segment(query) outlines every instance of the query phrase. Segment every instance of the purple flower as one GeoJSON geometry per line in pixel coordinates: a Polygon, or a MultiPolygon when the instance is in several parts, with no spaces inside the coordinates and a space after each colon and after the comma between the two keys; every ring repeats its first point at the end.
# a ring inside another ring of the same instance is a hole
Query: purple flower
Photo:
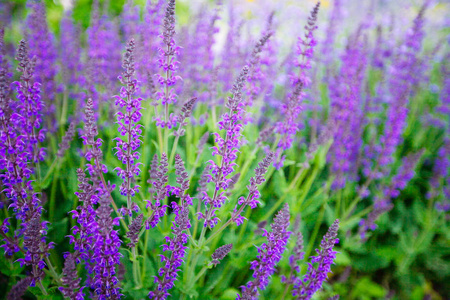
{"type": "Polygon", "coordinates": [[[362,139],[365,119],[363,109],[364,102],[362,98],[363,86],[366,68],[367,64],[366,59],[367,54],[365,50],[366,44],[361,39],[359,29],[355,34],[355,36],[350,38],[344,54],[342,58],[342,65],[338,76],[334,77],[331,81],[330,86],[331,107],[330,118],[334,124],[333,143],[329,151],[328,158],[331,163],[331,170],[335,176],[335,180],[333,183],[333,188],[343,188],[348,180],[356,180],[360,149],[362,145],[362,139]]]}
{"type": "Polygon", "coordinates": [[[93,103],[94,103],[92,99],[88,99],[86,104],[85,113],[85,124],[83,134],[80,136],[83,140],[83,144],[89,146],[85,154],[85,158],[90,163],[93,159],[93,164],[89,163],[87,165],[87,169],[91,177],[95,180],[99,180],[103,173],[107,173],[107,169],[106,165],[102,164],[103,154],[101,148],[103,141],[99,138],[95,138],[98,134],[98,128],[97,128],[95,116],[93,108],[93,103]]]}
{"type": "Polygon", "coordinates": [[[143,214],[139,214],[136,218],[133,219],[129,227],[129,231],[125,235],[130,239],[130,243],[126,245],[131,248],[136,246],[137,243],[139,238],[139,234],[142,227],[143,218],[143,214]]]}
{"type": "Polygon", "coordinates": [[[98,180],[93,180],[93,184],[91,184],[82,169],[77,169],[77,175],[79,184],[78,185],[79,191],[75,193],[81,204],[74,210],[70,212],[73,219],[76,219],[77,223],[72,229],[72,235],[69,235],[70,243],[74,245],[75,254],[74,257],[78,263],[84,261],[89,277],[93,276],[93,272],[91,264],[93,247],[98,230],[98,224],[96,218],[96,212],[93,206],[98,203],[98,180]]]}
{"type": "Polygon", "coordinates": [[[168,187],[168,163],[167,156],[164,152],[161,156],[160,164],[157,168],[157,155],[154,156],[150,171],[150,177],[147,182],[153,186],[150,189],[150,193],[155,194],[153,197],[153,203],[151,200],[147,200],[146,199],[147,203],[146,207],[152,209],[152,215],[145,220],[146,229],[153,228],[155,227],[164,215],[167,205],[161,205],[166,195],[168,187]]]}
{"type": "Polygon", "coordinates": [[[43,121],[42,114],[44,107],[40,94],[40,84],[37,82],[33,82],[33,78],[36,62],[35,56],[30,60],[28,56],[28,47],[26,41],[21,41],[18,49],[16,58],[19,62],[18,71],[22,72],[20,79],[22,81],[13,83],[17,94],[18,102],[14,122],[25,145],[27,159],[34,163],[44,160],[45,152],[45,148],[38,148],[38,142],[44,142],[46,130],[40,128],[43,121]]]}
{"type": "Polygon", "coordinates": [[[285,150],[289,149],[292,145],[294,137],[299,129],[299,123],[298,118],[302,109],[301,104],[304,94],[302,90],[310,85],[310,79],[307,74],[309,69],[311,69],[311,62],[317,42],[312,34],[317,28],[316,24],[320,2],[318,2],[311,12],[307,25],[305,27],[306,32],[304,40],[299,37],[297,47],[297,53],[300,57],[300,59],[294,61],[295,66],[299,68],[300,72],[299,75],[291,74],[290,77],[294,90],[292,94],[287,96],[287,101],[282,105],[281,110],[282,120],[276,123],[275,131],[279,136],[279,141],[277,145],[276,158],[274,165],[277,169],[282,167],[285,157],[281,155],[285,150]]]}
{"type": "Polygon", "coordinates": [[[406,186],[410,180],[414,177],[415,173],[414,169],[423,153],[422,151],[403,158],[402,163],[395,176],[392,177],[389,185],[384,187],[382,195],[376,198],[375,201],[373,211],[370,212],[365,220],[361,220],[359,232],[360,236],[363,241],[367,239],[366,234],[367,230],[375,230],[377,226],[376,226],[375,222],[382,214],[390,211],[394,207],[392,200],[398,197],[400,193],[406,186]]]}
{"type": "Polygon", "coordinates": [[[62,157],[64,156],[66,151],[70,148],[70,143],[73,139],[75,134],[75,125],[72,121],[72,123],[70,123],[69,127],[66,133],[63,138],[61,143],[59,144],[59,148],[57,154],[58,157],[62,157]]]}
{"type": "Polygon", "coordinates": [[[317,45],[317,41],[314,37],[313,32],[318,28],[316,25],[318,10],[319,12],[320,2],[317,2],[310,15],[308,19],[307,25],[305,27],[306,32],[304,38],[299,37],[297,45],[297,54],[301,57],[294,62],[295,66],[299,68],[300,71],[298,75],[296,74],[291,74],[290,77],[292,85],[295,86],[301,83],[304,87],[308,87],[310,85],[311,81],[307,72],[309,70],[312,68],[311,63],[314,53],[314,49],[317,45]]]}
{"type": "Polygon", "coordinates": [[[393,162],[393,155],[397,147],[402,142],[402,133],[406,123],[406,119],[408,111],[407,107],[408,99],[412,90],[412,74],[414,74],[419,53],[424,35],[423,30],[424,17],[423,17],[426,6],[423,6],[414,22],[413,28],[408,33],[405,41],[391,67],[390,72],[389,86],[391,93],[391,99],[387,113],[387,118],[384,132],[380,139],[381,145],[381,149],[377,159],[377,163],[381,168],[386,167],[393,162]]]}
{"type": "Polygon", "coordinates": [[[44,260],[49,254],[49,249],[53,248],[53,243],[46,244],[45,240],[45,236],[47,229],[47,222],[40,222],[40,213],[38,212],[29,218],[24,226],[25,228],[23,236],[24,240],[23,247],[26,252],[25,257],[17,260],[21,266],[27,265],[32,267],[31,276],[31,281],[30,286],[35,286],[36,282],[41,280],[45,275],[43,269],[45,268],[46,264],[44,260]]]}
{"type": "MultiPolygon", "coordinates": [[[[45,238],[47,227],[47,222],[39,222],[43,209],[30,179],[33,170],[29,164],[42,160],[45,152],[38,147],[38,143],[43,141],[43,131],[38,131],[41,122],[42,104],[40,100],[39,83],[33,83],[33,74],[35,61],[28,58],[28,50],[26,42],[21,41],[18,51],[17,58],[19,62],[18,70],[22,72],[21,81],[15,83],[19,101],[16,106],[9,98],[8,92],[2,89],[2,96],[1,109],[3,113],[0,117],[0,128],[1,166],[5,171],[0,175],[6,196],[12,203],[8,206],[13,209],[16,219],[21,221],[20,228],[15,231],[14,239],[4,238],[5,243],[2,247],[8,255],[20,250],[17,240],[23,236],[23,249],[26,256],[18,260],[21,265],[27,265],[32,267],[31,276],[33,285],[44,276],[43,269],[46,265],[44,260],[49,254],[49,249],[53,247],[53,243],[47,244],[45,238]]],[[[7,220],[2,226],[2,233],[6,228],[7,220]]],[[[8,80],[3,71],[3,81],[8,80]]],[[[2,64],[2,69],[6,66],[2,64]]]]}
{"type": "Polygon", "coordinates": [[[224,259],[232,249],[233,245],[231,244],[227,244],[225,245],[220,247],[215,250],[211,257],[212,259],[212,264],[216,265],[215,266],[220,263],[220,261],[224,259]]]}
{"type": "Polygon", "coordinates": [[[164,108],[164,121],[161,120],[161,116],[156,118],[158,126],[171,128],[176,125],[175,117],[173,114],[169,116],[169,109],[167,105],[177,103],[177,96],[174,89],[176,82],[181,79],[180,77],[175,75],[177,71],[179,62],[176,61],[176,57],[179,53],[180,47],[176,46],[174,38],[175,34],[175,0],[169,0],[165,12],[163,23],[163,31],[160,36],[162,40],[161,46],[158,50],[160,55],[158,60],[159,68],[163,71],[164,76],[157,74],[157,79],[162,89],[156,93],[156,97],[161,103],[164,108]]]}
{"type": "Polygon", "coordinates": [[[6,300],[18,300],[22,299],[23,296],[30,285],[32,278],[30,277],[25,277],[17,282],[11,289],[7,296],[6,300]]]}
{"type": "Polygon", "coordinates": [[[149,293],[148,295],[150,299],[160,300],[165,299],[170,295],[168,292],[174,285],[174,281],[176,280],[177,274],[183,262],[187,247],[185,245],[188,241],[188,235],[186,232],[190,226],[189,221],[189,209],[186,207],[178,207],[178,209],[174,210],[176,215],[175,220],[171,226],[173,237],[165,237],[167,244],[163,244],[163,252],[169,251],[171,252],[170,257],[168,256],[161,255],[161,261],[165,264],[158,272],[159,277],[155,276],[155,283],[157,284],[157,288],[149,293]]]}
{"type": "Polygon", "coordinates": [[[62,293],[66,297],[72,300],[81,300],[85,298],[82,292],[83,288],[80,289],[80,283],[81,279],[78,275],[76,267],[76,260],[73,254],[68,254],[65,260],[63,271],[64,276],[61,279],[64,286],[58,288],[62,293]]]}
{"type": "Polygon", "coordinates": [[[255,209],[259,203],[260,193],[258,190],[258,185],[262,184],[265,180],[264,177],[274,158],[274,153],[269,152],[265,158],[260,162],[255,170],[255,176],[250,178],[250,183],[247,187],[249,192],[247,198],[243,197],[244,196],[240,197],[238,203],[241,207],[237,211],[237,206],[232,214],[232,218],[235,223],[239,226],[243,223],[244,218],[240,214],[248,204],[252,209],[255,209]]]}
{"type": "Polygon", "coordinates": [[[258,251],[257,260],[251,262],[251,269],[254,271],[253,276],[253,281],[248,282],[246,285],[241,287],[242,291],[242,297],[238,294],[237,299],[242,299],[249,300],[258,299],[259,294],[259,290],[264,290],[269,282],[269,278],[275,271],[275,267],[281,259],[291,233],[288,231],[290,214],[289,213],[289,206],[286,204],[276,215],[272,224],[271,223],[272,232],[269,232],[264,229],[263,236],[267,236],[267,242],[258,247],[258,251]]]}
{"type": "Polygon", "coordinates": [[[190,99],[182,106],[181,111],[177,116],[177,122],[179,125],[178,130],[174,132],[175,137],[176,136],[182,136],[186,133],[184,128],[187,124],[186,119],[190,117],[194,106],[198,98],[194,97],[190,99]]]}
{"type": "Polygon", "coordinates": [[[245,66],[233,85],[232,94],[228,99],[226,106],[230,111],[222,115],[222,120],[218,122],[219,130],[225,130],[225,138],[222,138],[219,133],[214,133],[215,139],[217,146],[213,148],[212,156],[218,155],[222,157],[220,166],[216,164],[213,160],[209,161],[209,169],[212,175],[208,175],[208,182],[212,181],[215,185],[214,193],[212,199],[205,191],[201,198],[207,207],[206,215],[200,214],[200,218],[205,219],[204,226],[213,227],[217,224],[218,219],[214,217],[216,210],[221,207],[226,200],[225,192],[228,188],[230,181],[228,177],[234,170],[235,162],[240,145],[241,133],[243,127],[241,123],[244,114],[242,98],[242,89],[245,83],[249,68],[245,66]]]}
{"type": "Polygon", "coordinates": [[[273,33],[271,32],[269,27],[263,35],[259,40],[254,47],[247,64],[249,67],[249,73],[247,78],[248,86],[245,87],[245,93],[247,96],[245,103],[246,106],[252,106],[253,100],[257,98],[261,91],[261,84],[264,78],[264,74],[261,69],[261,53],[265,48],[269,41],[273,33]]]}
{"type": "Polygon", "coordinates": [[[327,278],[329,272],[331,272],[331,264],[333,264],[337,252],[333,250],[334,245],[340,241],[336,238],[339,227],[339,220],[336,220],[329,229],[321,242],[320,249],[316,249],[317,256],[311,257],[311,263],[309,263],[307,273],[301,278],[296,278],[294,285],[293,296],[297,299],[311,299],[315,292],[316,292],[321,288],[323,283],[327,278]],[[317,264],[315,268],[314,264],[317,264]]]}
{"type": "MultiPolygon", "coordinates": [[[[54,101],[57,88],[55,81],[55,77],[58,71],[56,66],[57,52],[55,48],[53,35],[50,32],[47,25],[47,20],[44,3],[40,1],[30,1],[28,5],[29,5],[32,11],[27,20],[27,25],[26,38],[29,43],[30,53],[30,57],[36,57],[34,78],[42,85],[42,97],[45,103],[45,114],[49,114],[53,116],[55,112],[55,108],[54,101]]],[[[51,128],[52,130],[57,128],[51,128]]]]}
{"type": "Polygon", "coordinates": [[[141,98],[133,98],[138,87],[138,83],[135,77],[134,52],[135,44],[133,38],[128,44],[123,60],[123,67],[124,71],[119,79],[123,85],[120,91],[120,95],[115,96],[115,104],[124,111],[117,112],[117,121],[119,134],[125,137],[125,141],[120,137],[115,138],[116,144],[115,148],[117,157],[125,166],[125,168],[118,167],[114,169],[123,181],[120,187],[120,193],[127,197],[127,209],[132,210],[132,197],[139,192],[139,185],[132,186],[133,179],[140,174],[139,163],[136,161],[141,157],[137,151],[141,143],[141,137],[142,131],[139,122],[141,118],[141,98]]]}
{"type": "Polygon", "coordinates": [[[107,195],[108,191],[99,194],[99,206],[96,211],[98,227],[94,240],[92,259],[94,263],[94,270],[93,287],[98,300],[115,299],[120,299],[121,295],[118,287],[119,281],[116,276],[116,269],[120,263],[121,253],[120,255],[119,250],[121,243],[117,230],[114,230],[114,226],[119,226],[119,218],[112,218],[111,214],[113,210],[110,205],[109,195],[107,195]]]}

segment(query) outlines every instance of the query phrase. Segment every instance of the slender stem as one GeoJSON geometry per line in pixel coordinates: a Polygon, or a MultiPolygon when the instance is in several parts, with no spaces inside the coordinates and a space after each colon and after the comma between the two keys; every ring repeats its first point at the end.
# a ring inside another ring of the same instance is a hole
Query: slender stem
{"type": "Polygon", "coordinates": [[[306,249],[305,256],[306,258],[309,257],[311,252],[321,224],[324,216],[325,211],[326,203],[323,203],[318,217],[316,220],[314,229],[309,241],[307,251],[306,249]]]}
{"type": "Polygon", "coordinates": [[[172,148],[172,149],[169,160],[169,170],[171,169],[172,163],[174,159],[175,155],[179,140],[180,136],[178,134],[175,138],[172,148]]]}
{"type": "Polygon", "coordinates": [[[60,285],[62,284],[60,278],[60,277],[56,272],[54,267],[49,258],[50,257],[44,257],[45,261],[49,269],[50,273],[55,281],[56,281],[58,285],[60,285]]]}
{"type": "Polygon", "coordinates": [[[40,185],[41,185],[46,182],[49,178],[49,177],[52,173],[54,168],[56,167],[58,160],[57,156],[53,161],[50,167],[47,172],[45,178],[40,181],[40,185]]]}
{"type": "Polygon", "coordinates": [[[41,280],[38,280],[38,285],[40,289],[43,294],[43,295],[48,296],[48,294],[46,290],[43,285],[41,280]]]}
{"type": "Polygon", "coordinates": [[[49,207],[49,221],[52,222],[54,221],[55,209],[56,193],[56,189],[58,181],[59,170],[57,169],[55,172],[55,177],[52,182],[51,193],[49,207]]]}
{"type": "MultiPolygon", "coordinates": [[[[205,242],[204,244],[206,245],[207,244],[218,234],[220,233],[227,227],[232,223],[233,219],[233,217],[231,217],[225,224],[220,227],[217,231],[213,232],[205,242]]],[[[238,211],[235,215],[240,215],[246,206],[247,205],[242,205],[238,211]]]]}
{"type": "Polygon", "coordinates": [[[139,273],[140,271],[139,267],[139,263],[137,259],[138,254],[138,250],[136,246],[132,248],[133,262],[133,275],[135,283],[138,286],[135,288],[140,288],[142,285],[141,281],[140,283],[140,278],[141,278],[139,273]]]}
{"type": "Polygon", "coordinates": [[[65,89],[64,93],[63,94],[63,98],[62,109],[60,119],[60,127],[62,128],[66,122],[67,117],[68,103],[68,89],[65,89]]]}
{"type": "MultiPolygon", "coordinates": [[[[110,192],[108,191],[106,182],[103,175],[100,170],[100,172],[99,172],[102,183],[107,191],[107,193],[110,199],[110,201],[117,216],[120,216],[117,205],[115,203],[110,192]]],[[[120,218],[120,221],[127,233],[129,231],[128,227],[126,223],[123,219],[124,218],[120,218]]],[[[99,167],[98,164],[97,167],[99,167]]]]}
{"type": "Polygon", "coordinates": [[[144,241],[143,258],[142,268],[141,277],[141,282],[144,282],[145,277],[146,273],[146,265],[147,253],[149,237],[149,230],[146,230],[145,238],[144,241]]]}

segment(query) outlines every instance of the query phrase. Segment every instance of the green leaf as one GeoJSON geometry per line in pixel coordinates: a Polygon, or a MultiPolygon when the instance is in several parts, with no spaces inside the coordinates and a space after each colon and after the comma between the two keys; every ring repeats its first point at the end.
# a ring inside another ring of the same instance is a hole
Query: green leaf
{"type": "Polygon", "coordinates": [[[232,300],[236,299],[236,297],[239,292],[240,291],[234,288],[227,288],[223,293],[221,297],[222,300],[232,300]]]}
{"type": "Polygon", "coordinates": [[[334,262],[338,265],[347,266],[351,264],[351,260],[350,257],[345,250],[341,249],[340,248],[337,252],[336,257],[334,262]]]}
{"type": "Polygon", "coordinates": [[[353,298],[370,299],[372,299],[372,297],[378,298],[382,298],[386,296],[387,292],[383,287],[374,282],[368,277],[364,277],[358,281],[355,286],[351,294],[353,298]]]}

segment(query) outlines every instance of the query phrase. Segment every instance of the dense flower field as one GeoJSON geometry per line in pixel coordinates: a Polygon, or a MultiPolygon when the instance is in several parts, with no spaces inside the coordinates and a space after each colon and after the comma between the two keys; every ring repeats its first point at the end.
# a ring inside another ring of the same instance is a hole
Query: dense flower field
{"type": "Polygon", "coordinates": [[[414,17],[410,19],[396,8],[389,18],[378,18],[377,1],[362,10],[350,28],[342,26],[348,1],[336,0],[324,4],[310,2],[308,17],[295,17],[296,29],[283,28],[286,7],[280,5],[276,11],[260,9],[258,15],[246,17],[229,1],[190,6],[171,0],[157,0],[119,5],[114,1],[77,1],[56,19],[48,14],[57,4],[30,0],[26,5],[16,1],[0,3],[0,208],[0,246],[5,254],[0,257],[0,295],[5,299],[408,299],[446,299],[450,297],[449,203],[450,30],[428,26],[429,12],[446,6],[428,0],[413,9],[414,17]]]}

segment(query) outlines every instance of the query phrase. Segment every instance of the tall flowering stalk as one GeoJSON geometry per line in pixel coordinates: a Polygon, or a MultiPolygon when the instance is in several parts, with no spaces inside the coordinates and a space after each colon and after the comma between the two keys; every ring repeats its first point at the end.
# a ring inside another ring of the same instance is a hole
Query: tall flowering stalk
{"type": "Polygon", "coordinates": [[[334,245],[338,243],[337,233],[339,228],[339,220],[335,220],[324,237],[320,245],[320,249],[316,249],[317,256],[311,257],[311,263],[309,263],[307,273],[301,278],[296,278],[294,285],[293,296],[297,299],[311,299],[315,292],[316,292],[321,288],[323,283],[327,278],[329,272],[331,272],[331,264],[333,264],[337,252],[333,250],[334,245]],[[314,264],[317,264],[315,268],[314,264]]]}
{"type": "Polygon", "coordinates": [[[72,227],[72,235],[69,235],[70,243],[74,245],[74,253],[69,255],[73,257],[66,257],[66,262],[67,264],[71,264],[68,260],[72,258],[76,260],[76,263],[84,263],[88,279],[87,284],[92,286],[93,268],[92,263],[93,247],[96,235],[99,229],[96,217],[96,212],[94,207],[98,202],[98,182],[95,181],[91,184],[85,173],[82,169],[78,169],[77,172],[79,191],[75,193],[81,203],[76,209],[70,212],[73,219],[76,219],[77,224],[72,227]]]}
{"type": "Polygon", "coordinates": [[[304,245],[303,236],[300,230],[300,218],[297,218],[294,228],[295,245],[292,251],[293,252],[289,259],[289,263],[290,271],[288,277],[281,276],[281,281],[286,284],[284,294],[285,296],[290,286],[293,285],[297,277],[295,276],[300,273],[300,269],[299,262],[304,259],[304,245]]]}
{"type": "MultiPolygon", "coordinates": [[[[32,11],[27,20],[27,28],[26,37],[29,43],[30,52],[30,56],[35,56],[36,60],[35,64],[36,68],[34,75],[36,81],[42,85],[42,98],[44,99],[45,107],[45,114],[49,114],[50,116],[54,116],[56,107],[55,104],[55,96],[57,91],[57,87],[55,81],[55,77],[58,71],[56,66],[57,52],[54,43],[54,38],[47,25],[45,6],[43,2],[39,1],[29,1],[32,11]]],[[[51,129],[55,129],[52,125],[51,129]]]]}
{"type": "Polygon", "coordinates": [[[158,157],[155,153],[151,166],[150,173],[150,177],[147,182],[152,185],[149,190],[151,194],[154,194],[153,201],[146,199],[147,203],[146,207],[151,209],[152,212],[151,216],[146,219],[145,222],[146,229],[149,229],[150,227],[154,228],[165,214],[166,209],[168,206],[162,204],[166,196],[168,188],[168,160],[167,156],[164,152],[161,156],[159,167],[157,163],[158,161],[158,157]]]}
{"type": "Polygon", "coordinates": [[[238,203],[240,206],[239,210],[235,207],[233,214],[231,219],[239,226],[244,222],[244,217],[241,216],[242,211],[244,210],[247,205],[254,209],[256,208],[259,203],[260,193],[258,189],[258,185],[262,184],[266,180],[264,177],[274,158],[274,153],[269,152],[264,159],[260,162],[255,170],[255,176],[250,178],[250,183],[247,187],[249,193],[247,197],[240,197],[238,203]]]}
{"type": "Polygon", "coordinates": [[[222,120],[218,122],[219,130],[226,130],[225,138],[222,138],[219,133],[214,133],[215,139],[217,146],[213,148],[212,156],[218,155],[222,158],[219,166],[213,159],[208,162],[211,175],[208,175],[208,182],[213,182],[215,185],[213,197],[211,197],[205,192],[203,192],[202,198],[207,208],[205,215],[200,214],[199,217],[205,220],[204,227],[213,227],[218,223],[218,218],[215,218],[215,211],[222,206],[226,199],[225,192],[228,188],[231,179],[226,177],[234,172],[235,161],[237,158],[237,153],[240,146],[241,131],[243,127],[241,123],[244,115],[242,96],[242,89],[245,83],[249,69],[245,66],[233,85],[232,94],[228,99],[226,106],[230,111],[222,115],[222,120]]]}
{"type": "MultiPolygon", "coordinates": [[[[156,60],[155,56],[157,55],[159,46],[158,41],[159,30],[164,12],[163,7],[165,1],[161,0],[154,1],[150,0],[147,0],[146,7],[143,18],[143,22],[139,24],[137,37],[136,39],[137,43],[136,48],[136,76],[140,82],[151,82],[153,85],[153,75],[158,72],[159,65],[156,60]]],[[[154,99],[154,88],[148,86],[145,91],[145,95],[153,99],[154,99]]]]}
{"type": "Polygon", "coordinates": [[[361,34],[359,29],[354,36],[349,39],[346,51],[342,57],[342,66],[338,76],[331,80],[330,89],[331,107],[330,118],[335,125],[333,137],[333,144],[330,149],[328,158],[331,163],[331,170],[336,176],[333,184],[333,188],[343,188],[348,180],[354,180],[357,174],[357,170],[352,166],[357,166],[358,158],[361,145],[364,126],[364,117],[362,93],[364,85],[365,72],[367,64],[365,44],[361,39],[361,34]]]}
{"type": "Polygon", "coordinates": [[[92,259],[94,263],[94,271],[93,286],[98,300],[115,299],[120,299],[123,294],[120,294],[119,281],[116,276],[116,269],[120,264],[120,259],[122,255],[119,252],[121,241],[117,230],[114,229],[114,226],[119,226],[119,217],[112,219],[111,214],[113,210],[110,205],[108,191],[102,191],[99,195],[99,206],[96,211],[98,227],[94,240],[92,259]]]}
{"type": "Polygon", "coordinates": [[[120,193],[127,197],[127,213],[130,217],[130,223],[133,207],[131,198],[139,191],[139,185],[132,186],[133,179],[140,174],[139,164],[137,161],[141,155],[137,151],[141,143],[140,139],[142,131],[139,122],[141,118],[141,98],[135,98],[134,95],[138,87],[138,83],[135,77],[134,51],[135,47],[135,43],[132,38],[128,44],[123,60],[123,67],[124,71],[119,79],[123,85],[120,91],[120,95],[115,96],[115,104],[123,110],[117,113],[117,123],[119,126],[118,130],[121,136],[125,136],[125,141],[120,137],[115,138],[116,144],[115,148],[117,157],[125,166],[125,168],[117,167],[115,170],[123,182],[120,187],[120,193]]]}
{"type": "Polygon", "coordinates": [[[423,29],[424,21],[424,13],[427,6],[423,6],[414,21],[413,27],[408,33],[405,41],[400,53],[394,61],[393,65],[390,71],[390,76],[389,85],[391,92],[391,99],[387,114],[387,118],[384,132],[380,139],[381,145],[381,152],[378,154],[377,163],[380,167],[384,168],[392,163],[393,159],[393,155],[398,145],[401,143],[403,130],[406,125],[406,119],[408,111],[407,105],[412,87],[412,79],[411,74],[414,73],[418,55],[424,35],[423,29]]]}
{"type": "MultiPolygon", "coordinates": [[[[21,265],[27,265],[32,267],[31,278],[32,287],[38,282],[43,290],[40,280],[44,277],[45,260],[49,254],[49,249],[53,247],[53,243],[47,244],[45,238],[48,222],[40,222],[43,209],[30,179],[34,169],[29,165],[41,159],[45,156],[44,150],[38,148],[38,142],[43,140],[44,131],[35,132],[40,128],[42,110],[43,106],[40,97],[39,83],[33,83],[35,60],[28,57],[28,48],[25,41],[20,41],[17,57],[19,61],[18,71],[22,72],[21,81],[14,84],[19,102],[15,105],[8,99],[9,95],[3,90],[2,109],[4,113],[1,117],[2,125],[0,129],[1,143],[1,166],[6,171],[0,175],[6,196],[12,203],[10,207],[15,213],[20,228],[15,233],[15,237],[23,237],[24,258],[17,259],[21,265]]],[[[9,251],[16,251],[20,248],[12,244],[10,240],[5,239],[6,244],[4,248],[9,251]]]]}
{"type": "Polygon", "coordinates": [[[301,57],[294,61],[295,66],[299,68],[299,74],[291,74],[290,77],[294,90],[292,94],[288,96],[286,101],[281,108],[282,121],[277,122],[275,129],[275,131],[279,136],[276,155],[275,167],[279,168],[282,167],[284,160],[283,152],[291,147],[295,136],[299,128],[299,123],[298,118],[302,109],[301,105],[302,99],[304,96],[303,89],[309,86],[311,81],[307,71],[311,69],[311,63],[317,42],[313,34],[318,27],[316,25],[318,10],[319,12],[320,2],[318,2],[311,12],[310,16],[305,27],[306,32],[304,38],[299,37],[297,45],[297,54],[301,57]]]}
{"type": "Polygon", "coordinates": [[[40,129],[43,122],[43,111],[44,105],[41,99],[40,90],[40,83],[33,81],[33,76],[36,64],[36,58],[29,59],[28,54],[28,47],[26,41],[21,41],[18,51],[17,58],[19,61],[18,71],[22,72],[21,78],[21,82],[13,82],[17,95],[18,103],[17,107],[16,126],[26,148],[27,158],[30,162],[35,163],[44,160],[45,154],[45,148],[40,148],[38,144],[44,142],[46,130],[40,129]]]}
{"type": "Polygon", "coordinates": [[[390,184],[384,187],[380,196],[376,197],[373,209],[368,215],[366,219],[360,221],[360,226],[359,233],[362,240],[366,240],[367,238],[366,234],[368,230],[375,230],[377,226],[376,226],[375,222],[381,215],[390,211],[394,207],[392,200],[398,197],[401,191],[405,188],[408,183],[415,175],[415,169],[418,162],[423,153],[423,151],[407,156],[403,159],[400,167],[397,172],[390,181],[390,184]]]}
{"type": "Polygon", "coordinates": [[[171,205],[175,215],[175,219],[171,226],[173,237],[166,237],[166,244],[163,245],[163,252],[171,251],[170,257],[162,255],[161,259],[164,265],[159,271],[159,277],[155,277],[155,281],[157,284],[157,288],[149,293],[149,298],[160,300],[165,299],[170,295],[168,292],[174,285],[179,269],[183,262],[187,247],[185,245],[187,244],[189,236],[186,232],[191,226],[189,218],[189,210],[188,206],[192,206],[192,198],[186,193],[189,188],[189,181],[187,172],[185,170],[184,164],[180,156],[176,154],[175,161],[175,165],[178,187],[169,187],[170,193],[174,195],[180,199],[180,203],[172,202],[171,205]]]}
{"type": "Polygon", "coordinates": [[[254,279],[246,284],[247,285],[241,287],[242,291],[242,296],[238,295],[236,299],[254,300],[258,299],[259,294],[259,290],[264,290],[269,282],[269,278],[275,271],[275,267],[281,259],[291,233],[288,231],[290,214],[289,213],[289,206],[286,204],[278,213],[275,217],[273,223],[271,224],[272,232],[269,232],[264,229],[263,236],[267,236],[267,242],[258,247],[258,260],[252,261],[250,268],[254,271],[253,275],[254,279]]]}
{"type": "Polygon", "coordinates": [[[169,105],[177,102],[177,96],[173,87],[180,78],[181,77],[175,75],[178,68],[178,61],[176,61],[176,57],[179,53],[180,47],[176,45],[174,38],[175,34],[175,0],[170,0],[168,1],[163,22],[163,31],[160,36],[162,43],[161,47],[158,49],[159,53],[159,57],[158,61],[160,69],[162,70],[164,75],[157,74],[157,78],[161,88],[161,90],[156,93],[157,100],[162,102],[160,103],[164,108],[164,117],[163,121],[158,115],[156,118],[156,125],[165,128],[173,128],[176,124],[176,118],[173,114],[169,115],[169,105]]]}

